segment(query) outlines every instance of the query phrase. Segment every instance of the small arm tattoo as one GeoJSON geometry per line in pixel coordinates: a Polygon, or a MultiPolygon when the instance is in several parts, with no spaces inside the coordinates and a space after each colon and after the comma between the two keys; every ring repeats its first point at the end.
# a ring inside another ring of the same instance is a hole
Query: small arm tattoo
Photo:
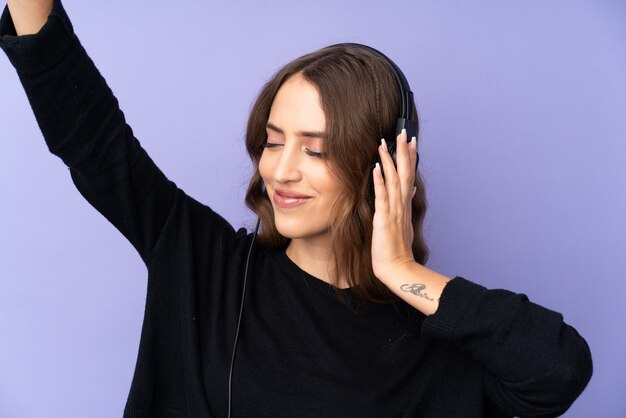
{"type": "Polygon", "coordinates": [[[417,296],[422,297],[428,300],[433,301],[434,299],[430,297],[429,297],[427,293],[422,291],[426,288],[426,285],[417,283],[413,283],[415,284],[405,284],[401,285],[400,289],[405,292],[409,292],[417,296]]]}

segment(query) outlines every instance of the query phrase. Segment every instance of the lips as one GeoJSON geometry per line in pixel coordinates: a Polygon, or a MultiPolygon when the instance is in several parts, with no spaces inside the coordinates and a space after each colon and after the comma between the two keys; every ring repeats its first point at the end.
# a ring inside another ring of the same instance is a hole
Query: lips
{"type": "Polygon", "coordinates": [[[275,190],[273,197],[273,201],[278,207],[285,208],[291,208],[299,206],[307,202],[311,197],[306,195],[284,190],[275,190]]]}
{"type": "Polygon", "coordinates": [[[280,189],[275,189],[275,193],[281,196],[281,197],[293,199],[303,199],[310,198],[310,196],[297,193],[280,189]]]}

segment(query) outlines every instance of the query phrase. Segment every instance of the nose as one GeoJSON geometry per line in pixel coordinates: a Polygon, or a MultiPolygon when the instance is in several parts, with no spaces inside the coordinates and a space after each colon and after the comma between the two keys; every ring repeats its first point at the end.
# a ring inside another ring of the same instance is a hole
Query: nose
{"type": "Polygon", "coordinates": [[[285,144],[278,157],[274,169],[274,174],[273,176],[276,181],[283,183],[288,182],[299,181],[301,178],[301,173],[300,169],[301,159],[300,153],[296,146],[292,146],[295,144],[285,144]]]}

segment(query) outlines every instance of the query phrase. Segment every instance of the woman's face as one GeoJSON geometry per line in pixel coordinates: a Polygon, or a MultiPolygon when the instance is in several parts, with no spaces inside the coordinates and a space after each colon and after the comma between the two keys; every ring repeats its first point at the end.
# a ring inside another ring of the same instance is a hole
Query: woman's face
{"type": "Polygon", "coordinates": [[[328,231],[331,220],[331,209],[341,193],[341,187],[323,157],[325,137],[325,116],[320,104],[320,99],[316,87],[297,73],[282,84],[276,95],[271,108],[266,128],[267,134],[267,142],[259,163],[259,172],[265,184],[267,193],[273,207],[276,227],[280,234],[293,240],[302,239],[322,243],[328,239],[328,231]]]}

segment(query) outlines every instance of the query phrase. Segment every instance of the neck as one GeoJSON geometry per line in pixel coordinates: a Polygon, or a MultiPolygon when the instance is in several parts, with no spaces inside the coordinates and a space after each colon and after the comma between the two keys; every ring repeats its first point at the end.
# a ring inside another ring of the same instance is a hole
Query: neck
{"type": "Polygon", "coordinates": [[[331,278],[331,268],[332,256],[330,244],[327,240],[316,240],[292,239],[289,244],[286,250],[287,256],[300,268],[309,274],[317,278],[340,288],[344,288],[348,287],[344,280],[339,280],[338,283],[331,278]]]}

